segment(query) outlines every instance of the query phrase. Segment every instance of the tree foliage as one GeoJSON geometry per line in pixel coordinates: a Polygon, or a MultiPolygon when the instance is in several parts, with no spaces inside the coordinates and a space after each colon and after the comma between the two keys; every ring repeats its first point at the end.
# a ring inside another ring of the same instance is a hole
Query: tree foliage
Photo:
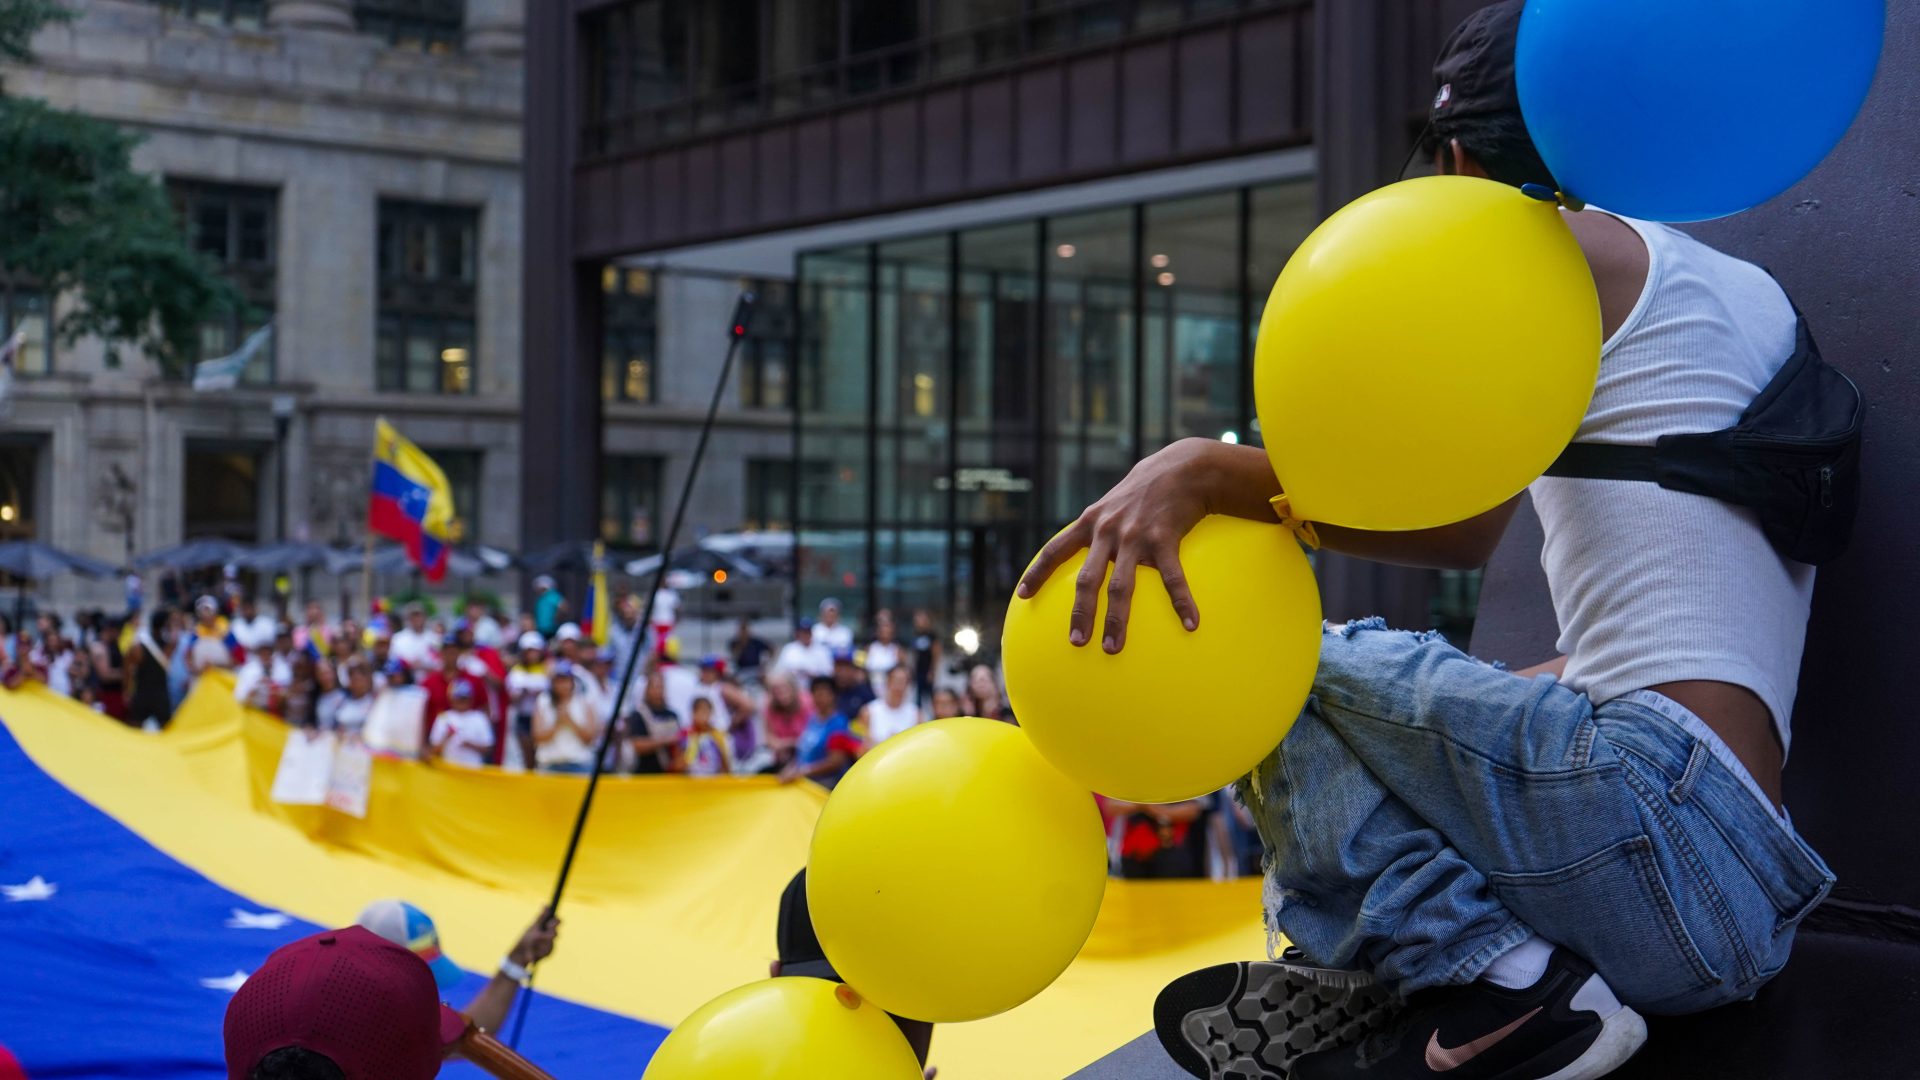
{"type": "MultiPolygon", "coordinates": [[[[130,344],[147,352],[170,374],[183,373],[199,356],[199,326],[240,302],[211,259],[190,248],[159,180],[134,170],[130,155],[139,138],[110,123],[16,96],[0,96],[0,264],[8,273],[25,277],[63,299],[57,334],[65,344],[93,335],[107,342],[109,364],[118,364],[118,348],[130,344]]],[[[41,25],[70,16],[51,0],[0,0],[0,56],[27,59],[27,42],[41,25]]]]}

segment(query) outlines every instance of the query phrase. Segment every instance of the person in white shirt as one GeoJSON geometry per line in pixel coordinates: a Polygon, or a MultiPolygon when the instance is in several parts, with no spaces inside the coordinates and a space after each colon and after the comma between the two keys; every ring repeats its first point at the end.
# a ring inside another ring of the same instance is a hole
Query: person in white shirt
{"type": "Polygon", "coordinates": [[[392,635],[388,650],[388,657],[400,660],[417,671],[430,670],[437,666],[437,654],[441,636],[434,635],[428,627],[424,608],[419,603],[409,603],[404,610],[405,626],[392,635]]]}
{"type": "MultiPolygon", "coordinates": [[[[712,723],[718,731],[725,732],[731,730],[732,716],[724,694],[726,670],[726,660],[716,655],[709,655],[702,660],[698,678],[699,683],[695,698],[711,701],[713,710],[712,723]]],[[[686,716],[692,717],[691,702],[686,716]]]]}
{"type": "Polygon", "coordinates": [[[853,649],[853,629],[840,621],[842,610],[840,602],[835,598],[825,598],[819,604],[819,619],[814,629],[814,639],[830,652],[853,649]]]}
{"type": "Polygon", "coordinates": [[[833,669],[832,650],[815,639],[813,622],[802,618],[796,625],[794,639],[782,646],[774,665],[776,671],[788,675],[801,685],[809,684],[813,678],[830,676],[833,669]]]}
{"type": "Polygon", "coordinates": [[[258,611],[256,602],[250,594],[240,599],[237,611],[228,628],[236,644],[250,656],[256,652],[265,652],[273,646],[276,630],[275,619],[258,611]]]}
{"type": "Polygon", "coordinates": [[[906,653],[896,638],[896,626],[891,611],[882,610],[876,614],[874,622],[876,637],[866,648],[864,656],[866,670],[877,693],[883,692],[888,680],[889,673],[905,661],[906,653]]]}
{"type": "Polygon", "coordinates": [[[504,643],[505,635],[501,624],[492,616],[483,603],[477,600],[470,600],[466,606],[466,621],[475,646],[498,649],[504,643]]]}
{"type": "Polygon", "coordinates": [[[663,582],[655,596],[650,613],[650,620],[656,632],[656,641],[664,641],[671,633],[676,624],[682,601],[677,591],[663,582]]]}
{"type": "Polygon", "coordinates": [[[372,675],[365,663],[357,659],[347,662],[347,686],[343,689],[335,690],[323,697],[316,710],[319,727],[326,731],[336,731],[344,735],[358,738],[364,730],[374,702],[372,675]]]}
{"type": "Polygon", "coordinates": [[[493,725],[486,715],[473,707],[472,691],[469,684],[457,681],[449,691],[450,707],[434,719],[429,738],[432,754],[455,764],[474,766],[484,765],[494,742],[493,725]]]}
{"type": "Polygon", "coordinates": [[[863,710],[866,734],[866,745],[868,749],[921,723],[925,716],[911,695],[911,671],[906,665],[899,665],[888,671],[883,696],[866,705],[863,710]]]}
{"type": "Polygon", "coordinates": [[[545,640],[537,631],[529,630],[522,633],[518,641],[519,657],[507,676],[506,682],[514,744],[520,748],[520,762],[534,761],[535,752],[532,737],[532,722],[538,700],[550,687],[550,679],[545,653],[545,640]]]}
{"type": "Polygon", "coordinates": [[[542,770],[552,772],[587,772],[591,770],[594,750],[600,735],[602,722],[576,685],[574,668],[570,663],[562,662],[554,666],[549,690],[538,699],[533,721],[533,736],[536,746],[536,762],[542,770]]]}

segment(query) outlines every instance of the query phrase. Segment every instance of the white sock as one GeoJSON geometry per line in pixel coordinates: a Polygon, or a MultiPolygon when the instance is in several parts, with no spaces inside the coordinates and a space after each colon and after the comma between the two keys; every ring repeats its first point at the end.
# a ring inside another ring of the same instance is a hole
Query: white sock
{"type": "Polygon", "coordinates": [[[1509,951],[1496,958],[1482,974],[1482,978],[1495,984],[1510,989],[1524,989],[1534,985],[1544,975],[1555,944],[1535,933],[1509,951]]]}

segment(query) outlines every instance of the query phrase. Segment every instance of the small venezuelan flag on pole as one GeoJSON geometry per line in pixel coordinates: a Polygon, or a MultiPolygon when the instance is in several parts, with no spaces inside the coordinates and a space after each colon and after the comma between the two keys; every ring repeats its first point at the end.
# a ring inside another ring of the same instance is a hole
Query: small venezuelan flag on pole
{"type": "Polygon", "coordinates": [[[441,581],[447,568],[450,529],[455,516],[451,489],[445,474],[433,459],[405,438],[383,418],[377,421],[372,480],[368,508],[369,531],[401,542],[428,581],[441,581]]]}
{"type": "Polygon", "coordinates": [[[603,542],[596,542],[593,549],[593,571],[586,604],[587,634],[595,644],[603,647],[609,643],[611,597],[607,585],[605,551],[603,542]]]}

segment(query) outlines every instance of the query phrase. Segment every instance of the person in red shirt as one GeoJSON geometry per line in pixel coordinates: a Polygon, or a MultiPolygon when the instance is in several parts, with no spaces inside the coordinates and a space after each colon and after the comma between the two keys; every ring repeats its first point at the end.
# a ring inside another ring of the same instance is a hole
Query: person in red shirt
{"type": "Polygon", "coordinates": [[[448,635],[439,655],[440,667],[417,682],[427,693],[427,706],[423,716],[422,745],[426,745],[434,720],[451,706],[451,687],[457,682],[468,686],[473,706],[495,720],[495,741],[491,764],[498,765],[505,737],[504,712],[494,706],[494,698],[485,676],[486,664],[477,658],[469,660],[460,645],[458,635],[448,635]]]}

